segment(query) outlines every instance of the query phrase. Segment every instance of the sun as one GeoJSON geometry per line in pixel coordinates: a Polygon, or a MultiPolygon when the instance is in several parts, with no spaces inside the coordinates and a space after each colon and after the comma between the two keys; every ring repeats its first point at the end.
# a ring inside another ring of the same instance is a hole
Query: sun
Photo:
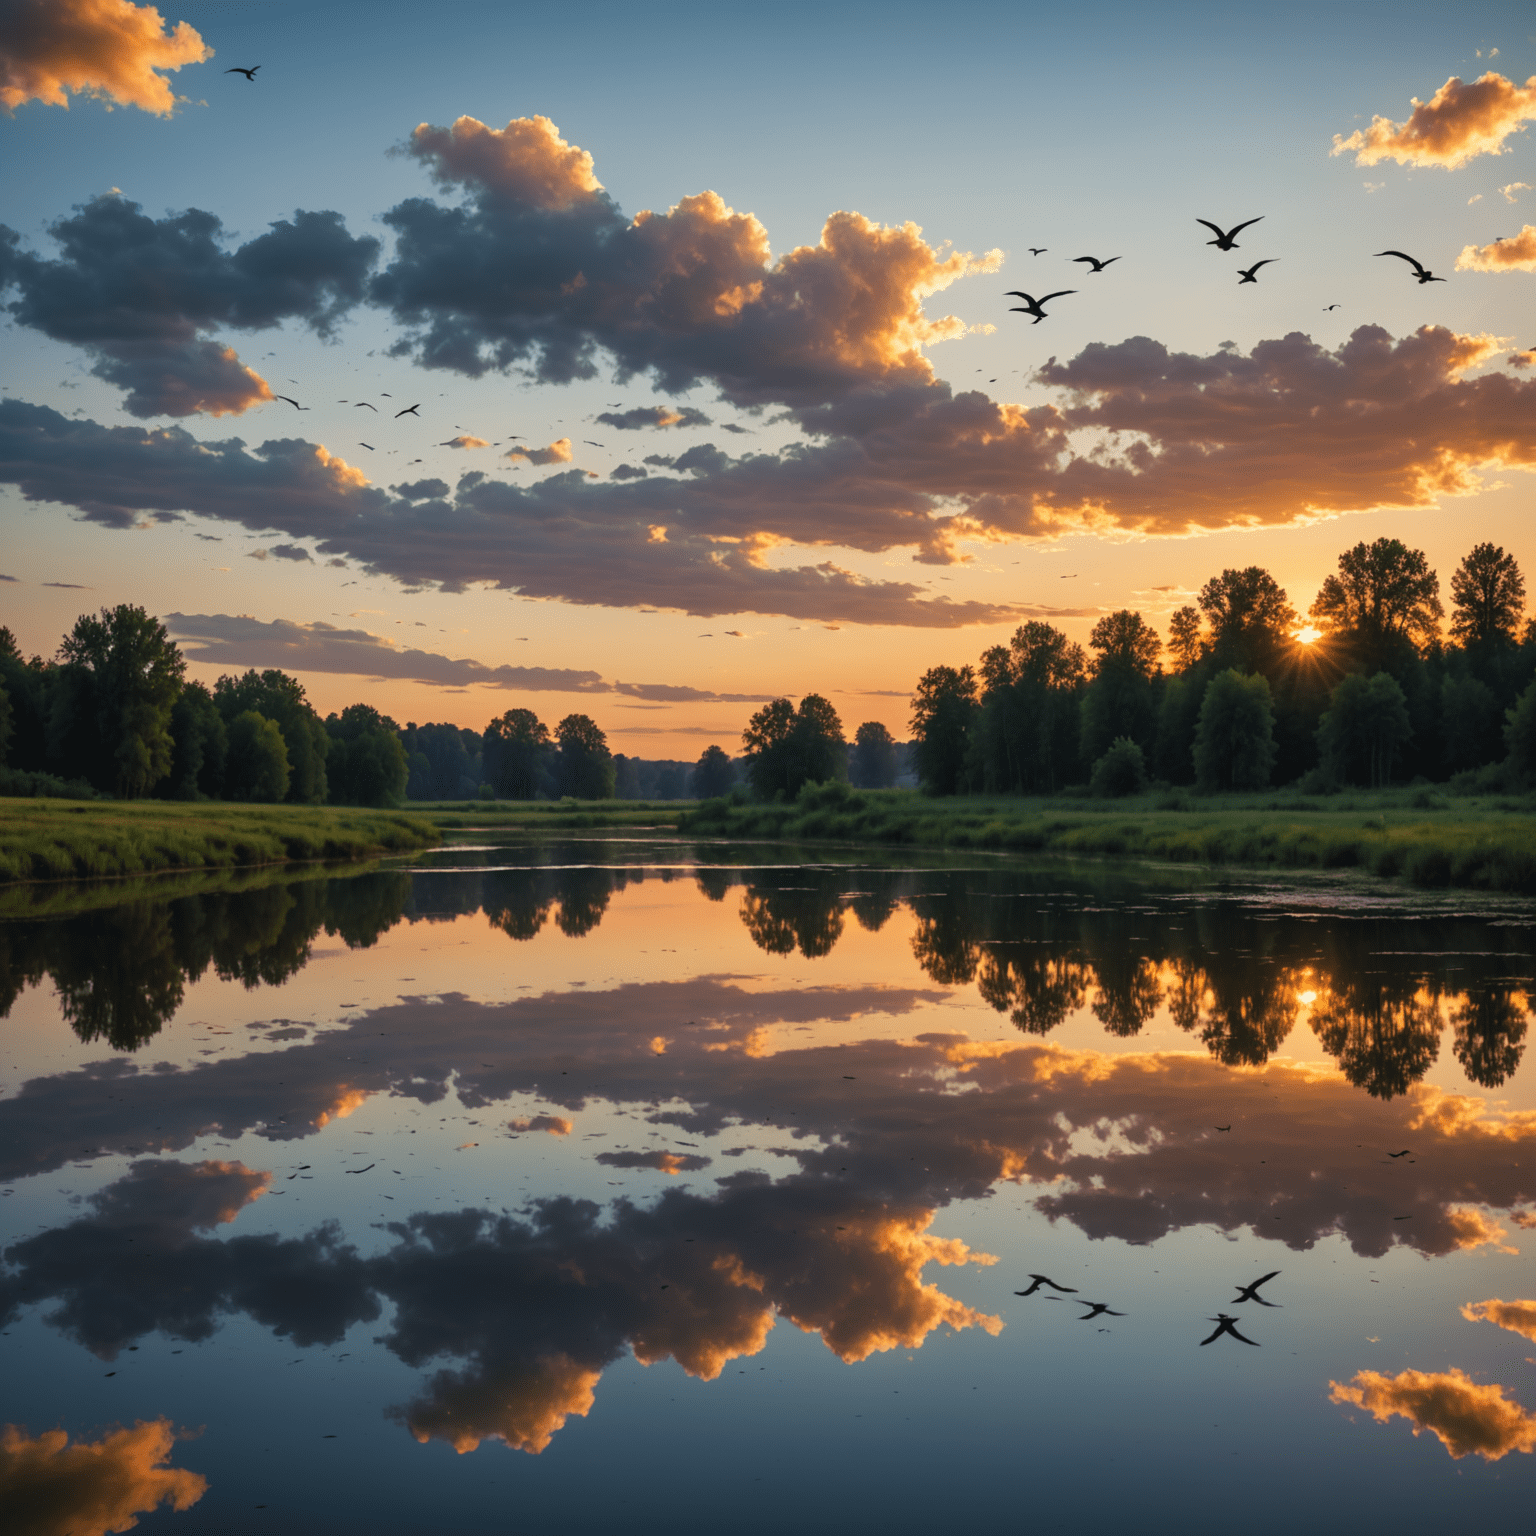
{"type": "Polygon", "coordinates": [[[1323,636],[1323,631],[1311,626],[1307,626],[1294,634],[1291,638],[1304,645],[1311,645],[1323,636]]]}

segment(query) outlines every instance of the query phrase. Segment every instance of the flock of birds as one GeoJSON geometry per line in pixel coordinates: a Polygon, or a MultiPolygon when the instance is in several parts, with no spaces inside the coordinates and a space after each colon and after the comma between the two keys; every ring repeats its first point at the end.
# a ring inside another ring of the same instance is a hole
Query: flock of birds
{"type": "MultiPolygon", "coordinates": [[[[1060,290],[1037,298],[1026,292],[1013,289],[1004,296],[1022,298],[1024,305],[1011,307],[1010,311],[1033,316],[1032,324],[1038,324],[1047,317],[1044,305],[1054,299],[1075,294],[1079,290],[1060,290]]],[[[1261,215],[1224,230],[1212,221],[1200,218],[1195,221],[1211,230],[1215,237],[1205,243],[1224,252],[1239,249],[1235,237],[1244,230],[1263,220],[1261,215]]],[[[1388,250],[1375,255],[1397,257],[1411,264],[1418,284],[1447,280],[1437,276],[1413,257],[1402,251],[1388,250]]],[[[1087,255],[1069,259],[1074,263],[1087,265],[1090,269],[1086,275],[1098,275],[1121,257],[1098,258],[1087,255]]],[[[1257,283],[1259,270],[1280,258],[1264,258],[1245,269],[1239,268],[1239,285],[1257,283]]],[[[1048,248],[1029,247],[1030,254],[1036,257],[1047,252],[1048,248]]],[[[1324,312],[1338,308],[1338,304],[1329,304],[1324,312]]]]}
{"type": "MultiPolygon", "coordinates": [[[[1218,1324],[1213,1332],[1199,1342],[1202,1348],[1225,1334],[1252,1347],[1261,1347],[1258,1343],[1240,1332],[1236,1325],[1241,1319],[1236,1315],[1221,1311],[1207,1320],[1218,1324]]],[[[1258,1294],[1260,1288],[1278,1276],[1281,1271],[1272,1271],[1245,1285],[1238,1285],[1238,1295],[1226,1305],[1255,1304],[1266,1307],[1279,1307],[1277,1303],[1269,1302],[1258,1294]]],[[[1027,1289],[1013,1293],[1021,1297],[1033,1296],[1044,1286],[1065,1294],[1077,1295],[1076,1288],[1060,1284],[1041,1274],[1029,1272],[1031,1284],[1027,1289]]],[[[1077,1320],[1089,1321],[1101,1316],[1122,1317],[1127,1313],[1114,1310],[1105,1303],[1079,1299],[1075,1304],[1088,1308],[1077,1320]]],[[[1047,1295],[1042,1299],[1055,1301],[1060,1297],[1047,1295]]]]}

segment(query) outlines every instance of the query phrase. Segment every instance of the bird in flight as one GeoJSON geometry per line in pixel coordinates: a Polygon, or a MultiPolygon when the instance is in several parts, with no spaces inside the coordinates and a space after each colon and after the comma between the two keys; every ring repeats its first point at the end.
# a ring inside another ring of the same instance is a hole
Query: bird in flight
{"type": "Polygon", "coordinates": [[[1030,254],[1035,255],[1046,253],[1048,248],[1029,248],[1030,254]]]}
{"type": "Polygon", "coordinates": [[[1388,250],[1375,255],[1380,256],[1395,256],[1408,262],[1415,270],[1417,280],[1421,285],[1433,281],[1448,281],[1441,277],[1436,277],[1431,270],[1426,268],[1412,256],[1397,250],[1388,250]]]}
{"type": "Polygon", "coordinates": [[[1257,282],[1257,272],[1263,265],[1271,264],[1279,258],[1263,259],[1255,263],[1249,269],[1239,269],[1241,274],[1240,284],[1257,282]]]}
{"type": "Polygon", "coordinates": [[[377,412],[377,408],[368,402],[354,402],[354,408],[367,408],[376,412],[377,412]]]}
{"type": "Polygon", "coordinates": [[[233,67],[223,72],[230,73],[240,73],[246,77],[250,83],[254,83],[254,79],[255,73],[263,66],[255,66],[248,69],[241,67],[233,67]]]}
{"type": "Polygon", "coordinates": [[[416,415],[419,411],[419,403],[396,413],[396,419],[407,414],[416,415]]]}
{"type": "Polygon", "coordinates": [[[1087,1306],[1090,1310],[1080,1316],[1079,1320],[1089,1320],[1100,1315],[1108,1315],[1118,1317],[1127,1315],[1110,1309],[1107,1304],[1079,1301],[1079,1305],[1087,1306]]]}
{"type": "Polygon", "coordinates": [[[1230,1132],[1232,1128],[1230,1124],[1225,1126],[1216,1126],[1213,1128],[1220,1132],[1230,1132]]]}
{"type": "Polygon", "coordinates": [[[363,442],[359,442],[359,445],[371,451],[376,451],[373,446],[363,442]]]}
{"type": "Polygon", "coordinates": [[[591,440],[583,440],[586,445],[592,446],[603,447],[604,445],[598,442],[591,440]]]}
{"type": "Polygon", "coordinates": [[[1029,1277],[1033,1284],[1026,1290],[1013,1293],[1019,1296],[1028,1296],[1033,1294],[1043,1285],[1049,1286],[1060,1292],[1075,1293],[1077,1288],[1063,1286],[1045,1276],[1029,1271],[1029,1277]]]}
{"type": "Polygon", "coordinates": [[[1208,1320],[1218,1323],[1217,1328],[1206,1338],[1200,1341],[1202,1347],[1212,1342],[1225,1333],[1242,1342],[1260,1348],[1257,1342],[1247,1338],[1238,1331],[1235,1325],[1239,1319],[1224,1313],[1208,1320]]]}
{"type": "Polygon", "coordinates": [[[1276,1277],[1280,1272],[1276,1271],[1267,1274],[1248,1285],[1239,1287],[1239,1293],[1232,1304],[1253,1303],[1268,1307],[1276,1307],[1280,1304],[1270,1303],[1257,1295],[1258,1289],[1268,1281],[1276,1277]]]}
{"type": "Polygon", "coordinates": [[[1047,316],[1042,306],[1057,297],[1065,296],[1078,292],[1075,290],[1064,290],[1049,294],[1037,299],[1021,291],[1011,291],[1006,296],[1018,296],[1026,301],[1024,306],[1010,307],[1010,312],[1028,313],[1034,316],[1033,324],[1037,324],[1047,316]]]}
{"type": "Polygon", "coordinates": [[[308,410],[309,408],[300,406],[298,402],[290,397],[285,396],[278,394],[272,398],[283,400],[291,404],[298,410],[308,410]]]}
{"type": "Polygon", "coordinates": [[[1340,306],[1336,303],[1325,307],[1324,312],[1328,312],[1336,309],[1340,306]]]}
{"type": "Polygon", "coordinates": [[[1390,1158],[1396,1159],[1409,1155],[1410,1149],[1404,1149],[1403,1151],[1386,1154],[1390,1158]]]}
{"type": "Polygon", "coordinates": [[[1102,260],[1089,256],[1070,259],[1075,263],[1086,263],[1091,264],[1093,274],[1097,274],[1110,264],[1122,258],[1116,257],[1102,260]]]}
{"type": "Polygon", "coordinates": [[[1213,222],[1203,219],[1197,219],[1197,222],[1202,224],[1213,232],[1217,238],[1205,243],[1216,246],[1221,251],[1229,251],[1237,248],[1235,238],[1237,234],[1254,223],[1261,221],[1263,215],[1233,227],[1230,231],[1224,232],[1213,222]]]}

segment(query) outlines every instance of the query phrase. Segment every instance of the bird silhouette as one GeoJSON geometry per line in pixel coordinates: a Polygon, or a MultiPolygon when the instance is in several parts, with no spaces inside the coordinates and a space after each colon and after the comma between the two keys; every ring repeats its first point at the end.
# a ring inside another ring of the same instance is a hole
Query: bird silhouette
{"type": "Polygon", "coordinates": [[[1219,1132],[1230,1132],[1232,1128],[1230,1124],[1225,1126],[1216,1126],[1213,1128],[1219,1132]]]}
{"type": "Polygon", "coordinates": [[[240,73],[246,77],[250,83],[254,83],[254,74],[263,66],[255,66],[248,69],[241,67],[233,67],[223,72],[230,73],[240,73]]]}
{"type": "Polygon", "coordinates": [[[1205,243],[1215,246],[1221,251],[1229,251],[1238,248],[1235,239],[1236,235],[1254,223],[1261,221],[1264,215],[1236,225],[1229,231],[1225,232],[1213,222],[1200,218],[1196,220],[1214,233],[1216,238],[1205,243]]]}
{"type": "Polygon", "coordinates": [[[1404,1149],[1403,1151],[1386,1154],[1390,1158],[1396,1159],[1409,1155],[1410,1149],[1404,1149]]]}
{"type": "Polygon", "coordinates": [[[1028,313],[1034,316],[1033,324],[1037,324],[1047,316],[1042,306],[1057,297],[1065,296],[1078,292],[1075,290],[1064,290],[1049,294],[1037,299],[1021,291],[1011,291],[1005,296],[1018,296],[1026,301],[1024,306],[1010,308],[1010,312],[1028,313]]]}
{"type": "Polygon", "coordinates": [[[598,442],[591,440],[583,440],[586,445],[592,446],[603,447],[604,445],[598,442]]]}
{"type": "Polygon", "coordinates": [[[1030,254],[1035,255],[1046,253],[1048,248],[1029,248],[1030,254]]]}
{"type": "Polygon", "coordinates": [[[1120,1317],[1126,1314],[1112,1310],[1107,1304],[1079,1301],[1079,1305],[1087,1306],[1090,1310],[1080,1316],[1079,1320],[1090,1320],[1100,1315],[1107,1315],[1120,1317]]]}
{"type": "Polygon", "coordinates": [[[402,410],[395,413],[395,419],[408,414],[417,415],[419,411],[419,402],[418,404],[402,410]]]}
{"type": "Polygon", "coordinates": [[[1257,1342],[1247,1338],[1238,1331],[1235,1325],[1240,1319],[1223,1313],[1209,1320],[1218,1323],[1217,1328],[1206,1338],[1200,1341],[1202,1347],[1212,1342],[1223,1334],[1227,1334],[1244,1343],[1260,1348],[1257,1342]]]}
{"type": "Polygon", "coordinates": [[[1325,307],[1324,312],[1328,312],[1336,309],[1340,306],[1336,303],[1325,307]]]}
{"type": "Polygon", "coordinates": [[[1239,1287],[1239,1293],[1232,1304],[1253,1303],[1268,1307],[1278,1307],[1280,1304],[1270,1303],[1257,1295],[1258,1288],[1277,1276],[1281,1272],[1275,1271],[1267,1274],[1248,1285],[1239,1287]]]}
{"type": "Polygon", "coordinates": [[[368,402],[354,402],[354,408],[367,408],[376,412],[377,412],[377,408],[368,402]]]}
{"type": "Polygon", "coordinates": [[[1433,281],[1448,281],[1443,278],[1437,277],[1414,258],[1406,253],[1395,250],[1387,250],[1375,255],[1380,256],[1395,256],[1408,262],[1415,270],[1417,280],[1421,285],[1433,281]]]}
{"type": "Polygon", "coordinates": [[[359,445],[371,451],[376,451],[372,445],[360,441],[359,445]]]}
{"type": "Polygon", "coordinates": [[[303,407],[295,400],[289,397],[278,394],[272,398],[286,401],[299,410],[308,410],[309,408],[303,407]]]}
{"type": "Polygon", "coordinates": [[[1075,263],[1091,263],[1092,271],[1091,275],[1100,273],[1106,266],[1122,258],[1116,257],[1102,260],[1089,256],[1070,259],[1075,263]]]}
{"type": "Polygon", "coordinates": [[[1045,1276],[1029,1271],[1029,1277],[1033,1284],[1026,1290],[1013,1293],[1019,1296],[1026,1296],[1033,1295],[1043,1285],[1047,1285],[1058,1291],[1070,1293],[1076,1293],[1076,1288],[1063,1286],[1045,1276]]]}
{"type": "Polygon", "coordinates": [[[1264,265],[1274,263],[1278,258],[1260,260],[1247,269],[1237,269],[1241,272],[1240,284],[1257,282],[1257,271],[1264,265]]]}

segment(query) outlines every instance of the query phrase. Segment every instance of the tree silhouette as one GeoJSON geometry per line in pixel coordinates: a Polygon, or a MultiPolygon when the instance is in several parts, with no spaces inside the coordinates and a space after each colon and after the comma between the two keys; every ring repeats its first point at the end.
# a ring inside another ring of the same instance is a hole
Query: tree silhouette
{"type": "Polygon", "coordinates": [[[718,745],[707,746],[695,765],[692,789],[695,798],[702,799],[717,798],[729,794],[734,782],[734,772],[728,754],[718,745]]]}
{"type": "Polygon", "coordinates": [[[483,735],[484,764],[488,779],[498,797],[526,801],[535,799],[544,781],[545,763],[551,744],[549,730],[531,710],[517,708],[509,710],[489,723],[483,735]]]}
{"type": "Polygon", "coordinates": [[[1475,545],[1450,578],[1453,602],[1451,634],[1468,649],[1513,646],[1525,601],[1525,583],[1517,561],[1500,547],[1486,542],[1475,545]]]}
{"type": "Polygon", "coordinates": [[[1436,639],[1443,614],[1437,577],[1422,551],[1411,550],[1398,539],[1380,538],[1369,544],[1361,542],[1340,556],[1338,573],[1327,576],[1309,612],[1319,625],[1353,639],[1368,658],[1380,660],[1392,651],[1394,641],[1428,645],[1436,639]]]}
{"type": "Polygon", "coordinates": [[[560,795],[587,800],[610,799],[614,793],[616,776],[605,734],[589,716],[572,713],[559,722],[554,732],[557,745],[557,782],[560,795]]]}
{"type": "Polygon", "coordinates": [[[879,722],[865,722],[857,728],[850,766],[850,780],[856,787],[873,789],[888,788],[895,783],[897,775],[897,745],[886,726],[879,722]]]}
{"type": "Polygon", "coordinates": [[[1212,678],[1205,691],[1197,721],[1193,751],[1197,782],[1203,790],[1261,789],[1268,786],[1275,758],[1274,715],[1269,684],[1262,674],[1246,676],[1234,669],[1229,669],[1212,678]]]}
{"type": "Polygon", "coordinates": [[[1207,582],[1199,594],[1198,603],[1211,628],[1210,652],[1217,667],[1233,667],[1246,673],[1269,668],[1298,620],[1285,592],[1268,572],[1257,565],[1241,569],[1229,568],[1207,582]]]}
{"type": "Polygon", "coordinates": [[[1514,1074],[1522,1059],[1527,1026],[1526,1011],[1510,989],[1485,983],[1470,989],[1449,1015],[1454,1030],[1452,1052],[1471,1081],[1484,1088],[1498,1088],[1514,1074]]]}
{"type": "Polygon", "coordinates": [[[967,784],[966,765],[969,732],[977,710],[976,679],[972,667],[933,667],[919,679],[912,706],[913,756],[922,787],[933,795],[953,795],[967,784]]]}

